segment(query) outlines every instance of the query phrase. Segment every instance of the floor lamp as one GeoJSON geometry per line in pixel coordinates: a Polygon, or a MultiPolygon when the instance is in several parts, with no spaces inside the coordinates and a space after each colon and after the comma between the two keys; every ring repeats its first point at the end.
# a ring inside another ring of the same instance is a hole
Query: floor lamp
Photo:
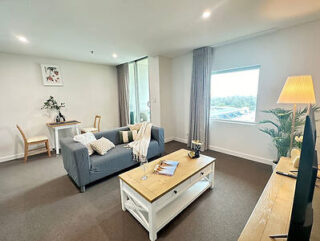
{"type": "Polygon", "coordinates": [[[284,86],[281,92],[277,103],[293,104],[292,121],[291,133],[290,140],[290,147],[289,152],[291,151],[293,144],[294,131],[295,127],[296,108],[297,104],[308,104],[308,114],[312,104],[316,103],[314,90],[312,76],[310,75],[306,75],[304,76],[292,76],[288,77],[284,86]]]}

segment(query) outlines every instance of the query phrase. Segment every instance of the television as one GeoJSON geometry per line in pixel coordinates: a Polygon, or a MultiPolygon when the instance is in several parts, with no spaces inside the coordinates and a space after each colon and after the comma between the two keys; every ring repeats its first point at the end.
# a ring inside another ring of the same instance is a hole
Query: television
{"type": "Polygon", "coordinates": [[[312,110],[306,118],[304,130],[303,141],[301,150],[300,161],[297,178],[292,211],[288,236],[288,241],[306,241],[310,239],[310,237],[313,221],[313,212],[312,203],[316,179],[317,177],[318,167],[317,154],[315,149],[316,137],[316,128],[314,114],[312,110]]]}
{"type": "Polygon", "coordinates": [[[300,159],[295,190],[290,222],[289,231],[287,235],[271,235],[270,238],[287,238],[287,241],[306,241],[310,240],[310,236],[313,222],[313,212],[312,203],[316,180],[317,178],[318,166],[317,153],[315,149],[316,137],[316,125],[315,121],[314,112],[311,110],[309,114],[306,118],[302,145],[300,159]]]}

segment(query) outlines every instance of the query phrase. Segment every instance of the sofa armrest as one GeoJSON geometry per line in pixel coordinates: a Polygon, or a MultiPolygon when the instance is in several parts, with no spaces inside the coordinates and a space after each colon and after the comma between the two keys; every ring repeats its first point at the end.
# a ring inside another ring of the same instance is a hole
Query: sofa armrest
{"type": "Polygon", "coordinates": [[[155,139],[158,143],[159,147],[159,153],[162,154],[164,153],[164,129],[160,127],[152,126],[151,131],[151,139],[155,139]]]}
{"type": "Polygon", "coordinates": [[[67,171],[69,175],[80,188],[84,187],[84,186],[90,182],[89,174],[90,166],[90,161],[87,147],[86,147],[80,143],[76,142],[71,138],[65,138],[60,140],[61,152],[62,156],[65,170],[67,171]]]}

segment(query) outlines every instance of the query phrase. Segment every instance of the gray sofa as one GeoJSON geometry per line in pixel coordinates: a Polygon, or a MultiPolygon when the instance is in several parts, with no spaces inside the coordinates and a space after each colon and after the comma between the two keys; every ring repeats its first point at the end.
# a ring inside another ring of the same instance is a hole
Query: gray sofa
{"type": "MultiPolygon", "coordinates": [[[[132,157],[132,150],[124,147],[127,144],[120,144],[119,130],[129,130],[128,126],[116,129],[97,133],[94,134],[97,139],[104,137],[115,143],[116,147],[107,152],[105,155],[101,156],[95,153],[89,157],[87,148],[80,143],[74,141],[72,137],[61,139],[60,144],[64,167],[68,174],[79,187],[81,192],[85,192],[85,187],[86,185],[104,177],[111,175],[138,164],[132,157]]],[[[164,151],[164,132],[163,128],[153,126],[151,130],[151,138],[148,150],[147,159],[162,155],[164,151]]]]}

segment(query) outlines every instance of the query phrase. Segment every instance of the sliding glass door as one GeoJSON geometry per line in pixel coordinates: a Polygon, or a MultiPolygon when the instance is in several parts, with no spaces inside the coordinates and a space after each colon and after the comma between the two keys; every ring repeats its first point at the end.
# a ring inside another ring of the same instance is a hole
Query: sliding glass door
{"type": "Polygon", "coordinates": [[[149,89],[148,66],[148,57],[143,59],[139,60],[129,63],[129,99],[130,121],[131,124],[137,123],[145,121],[150,121],[150,112],[149,89]]]}

